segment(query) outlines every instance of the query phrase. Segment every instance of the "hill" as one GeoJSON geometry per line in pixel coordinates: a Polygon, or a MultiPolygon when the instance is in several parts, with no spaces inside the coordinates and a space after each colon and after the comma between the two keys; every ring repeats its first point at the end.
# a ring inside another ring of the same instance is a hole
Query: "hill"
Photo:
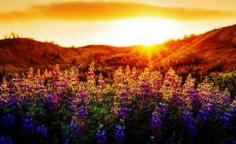
{"type": "Polygon", "coordinates": [[[99,66],[109,70],[113,69],[115,67],[128,65],[140,68],[148,67],[156,69],[167,69],[171,66],[180,72],[198,71],[202,72],[211,71],[230,71],[235,70],[236,66],[236,25],[216,29],[200,35],[187,37],[181,40],[172,40],[160,45],[155,45],[151,47],[134,46],[126,47],[117,47],[101,45],[92,45],[81,47],[62,47],[53,43],[41,42],[32,39],[24,38],[20,38],[4,39],[0,40],[0,70],[11,71],[19,71],[27,69],[31,66],[37,68],[50,68],[56,64],[60,64],[63,67],[67,67],[73,65],[84,67],[93,61],[99,66]],[[152,51],[149,53],[143,51],[152,51]]]}
{"type": "Polygon", "coordinates": [[[162,59],[162,64],[169,64],[173,66],[178,66],[182,65],[183,66],[188,65],[186,66],[191,66],[191,64],[200,65],[202,69],[208,69],[224,71],[230,71],[235,70],[236,66],[236,25],[232,25],[234,26],[230,26],[213,30],[198,36],[193,36],[186,38],[182,40],[174,41],[169,42],[165,44],[171,52],[167,54],[167,56],[162,59]]]}

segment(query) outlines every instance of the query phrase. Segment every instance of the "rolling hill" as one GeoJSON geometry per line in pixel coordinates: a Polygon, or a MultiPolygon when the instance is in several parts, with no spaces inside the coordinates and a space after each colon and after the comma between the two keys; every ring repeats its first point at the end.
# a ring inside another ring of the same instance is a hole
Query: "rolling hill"
{"type": "Polygon", "coordinates": [[[165,44],[171,52],[167,56],[162,59],[162,63],[167,63],[171,60],[172,60],[176,61],[174,65],[178,65],[182,64],[183,65],[189,61],[198,60],[196,61],[202,65],[203,67],[202,69],[218,68],[219,70],[220,66],[222,70],[227,71],[235,70],[236,66],[236,25],[232,25],[234,26],[230,26],[218,29],[213,30],[201,35],[195,36],[190,37],[182,40],[177,41],[173,41],[165,44]]]}
{"type": "Polygon", "coordinates": [[[60,64],[63,67],[67,67],[73,65],[84,67],[93,61],[98,65],[107,69],[112,69],[115,67],[128,65],[140,68],[149,67],[156,69],[166,69],[170,67],[177,69],[177,71],[202,71],[200,72],[209,71],[230,71],[235,70],[236,66],[236,25],[234,25],[213,30],[203,34],[191,36],[180,40],[171,40],[163,44],[152,46],[152,53],[151,57],[143,53],[140,49],[145,49],[145,47],[139,46],[121,47],[117,47],[101,45],[92,45],[81,47],[62,47],[53,43],[45,42],[40,42],[32,39],[24,38],[12,38],[0,40],[0,70],[11,71],[11,72],[24,70],[31,66],[37,68],[50,68],[56,64],[60,64]]]}

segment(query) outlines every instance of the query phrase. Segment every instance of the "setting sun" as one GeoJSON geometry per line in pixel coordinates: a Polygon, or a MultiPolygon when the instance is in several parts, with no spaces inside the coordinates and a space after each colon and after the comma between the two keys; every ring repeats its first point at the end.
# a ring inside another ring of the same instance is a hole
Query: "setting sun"
{"type": "Polygon", "coordinates": [[[179,30],[181,26],[181,24],[176,21],[158,18],[144,17],[140,17],[142,18],[136,18],[117,21],[112,25],[112,29],[106,34],[110,37],[109,41],[117,45],[132,45],[134,44],[149,45],[163,42],[171,38],[175,38],[179,37],[183,35],[179,30]]]}
{"type": "Polygon", "coordinates": [[[234,9],[235,2],[233,2],[226,7],[222,7],[220,2],[215,5],[208,5],[206,9],[204,5],[196,5],[196,2],[190,1],[187,3],[180,0],[173,0],[174,2],[167,2],[163,1],[155,2],[140,0],[136,2],[132,0],[127,0],[127,2],[120,1],[92,0],[61,0],[63,1],[51,0],[33,1],[23,0],[21,4],[16,0],[11,0],[1,3],[0,10],[0,37],[2,38],[11,32],[16,33],[24,37],[30,37],[42,41],[53,41],[58,44],[64,46],[81,46],[99,44],[118,46],[141,45],[151,45],[161,43],[170,39],[182,38],[186,35],[197,34],[203,33],[212,29],[233,24],[236,19],[234,9]],[[183,3],[182,7],[178,7],[180,3],[183,3]],[[210,7],[215,7],[215,9],[208,9],[210,7]]]}

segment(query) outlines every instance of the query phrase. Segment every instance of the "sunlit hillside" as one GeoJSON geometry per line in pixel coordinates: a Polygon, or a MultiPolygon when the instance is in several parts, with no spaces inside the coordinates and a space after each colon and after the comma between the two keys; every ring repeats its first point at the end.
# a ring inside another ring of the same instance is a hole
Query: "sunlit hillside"
{"type": "Polygon", "coordinates": [[[60,64],[63,67],[74,66],[85,67],[93,61],[105,70],[110,70],[119,66],[124,66],[128,65],[137,67],[138,68],[143,68],[148,67],[154,69],[168,68],[172,67],[176,70],[182,72],[189,72],[194,71],[207,72],[208,70],[212,72],[217,71],[230,71],[235,70],[236,64],[236,51],[235,47],[236,43],[235,38],[236,32],[235,34],[236,25],[231,26],[213,30],[204,34],[189,36],[181,40],[171,40],[163,44],[148,46],[115,47],[102,45],[92,45],[81,47],[62,47],[52,43],[35,41],[35,40],[23,38],[16,38],[4,39],[0,41],[1,48],[0,59],[0,67],[3,72],[3,70],[12,72],[22,70],[26,70],[30,67],[41,68],[41,69],[50,68],[56,64],[60,64]]]}

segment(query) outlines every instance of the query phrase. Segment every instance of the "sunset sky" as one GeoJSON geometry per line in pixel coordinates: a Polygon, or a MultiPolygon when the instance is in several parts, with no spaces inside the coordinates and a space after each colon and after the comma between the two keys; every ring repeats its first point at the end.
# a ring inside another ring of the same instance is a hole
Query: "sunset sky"
{"type": "Polygon", "coordinates": [[[0,0],[0,35],[2,39],[4,35],[12,32],[17,33],[25,37],[31,37],[37,40],[46,41],[54,41],[59,44],[65,46],[80,46],[92,44],[105,44],[119,46],[136,45],[138,44],[147,45],[164,42],[169,39],[176,38],[180,38],[185,35],[202,33],[215,28],[236,24],[236,13],[235,8],[236,4],[236,0],[223,0],[76,0],[10,0],[0,0]]]}

